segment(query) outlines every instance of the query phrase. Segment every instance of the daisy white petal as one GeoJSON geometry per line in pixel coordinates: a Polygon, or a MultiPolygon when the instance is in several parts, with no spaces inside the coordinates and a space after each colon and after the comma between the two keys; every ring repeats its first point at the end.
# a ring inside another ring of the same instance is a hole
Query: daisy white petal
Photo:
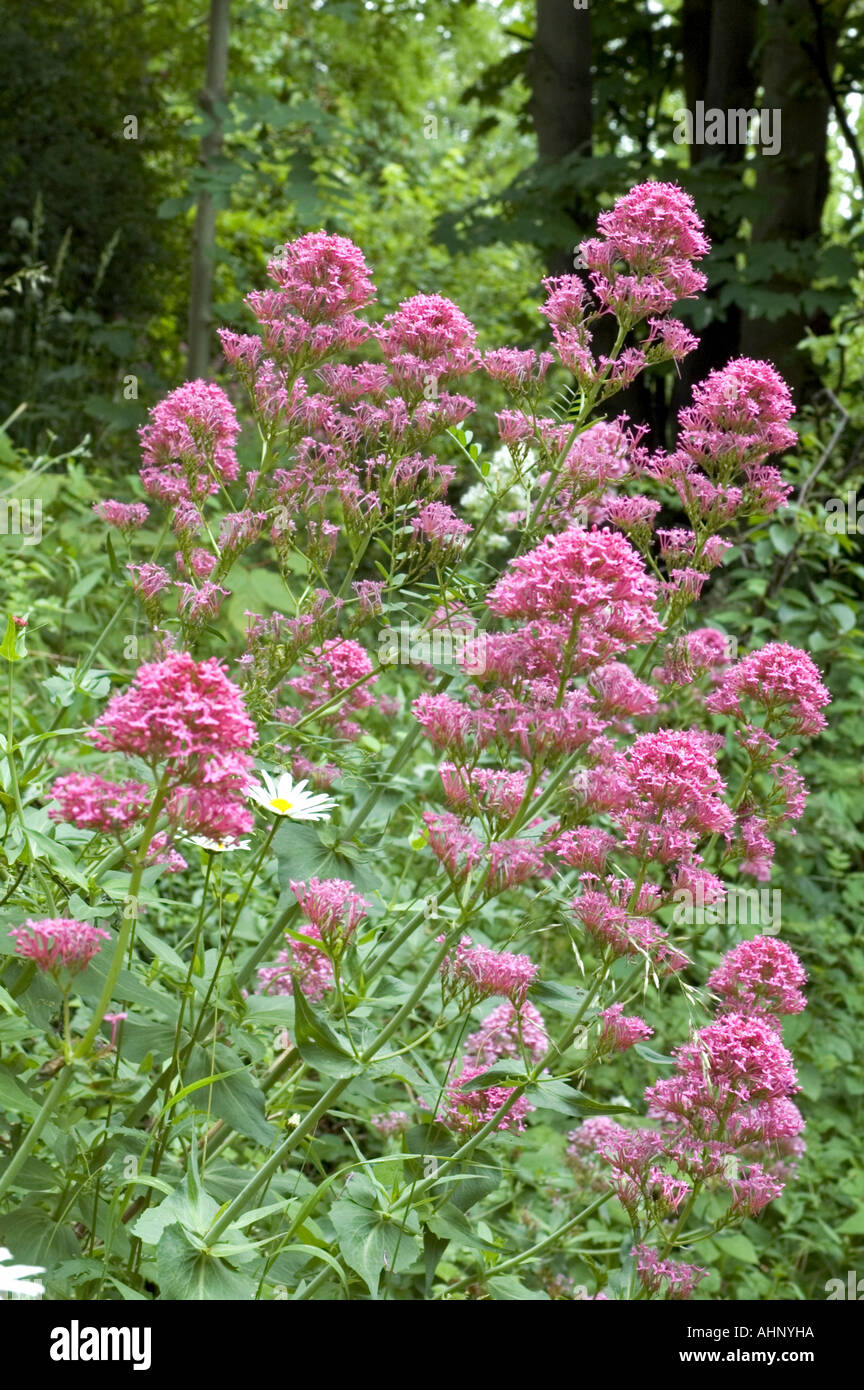
{"type": "Polygon", "coordinates": [[[0,1248],[0,1293],[23,1297],[41,1297],[44,1293],[44,1287],[41,1282],[30,1279],[29,1276],[46,1272],[43,1267],[34,1267],[23,1265],[11,1265],[4,1263],[12,1259],[11,1252],[6,1248],[0,1248]]]}
{"type": "Polygon", "coordinates": [[[210,852],[221,853],[237,850],[248,850],[250,846],[250,841],[228,837],[222,840],[215,840],[202,836],[189,836],[189,841],[210,852]]]}
{"type": "Polygon", "coordinates": [[[307,791],[308,779],[295,782],[290,772],[281,774],[276,783],[267,773],[263,772],[264,785],[254,784],[247,788],[247,795],[265,810],[271,814],[299,821],[312,821],[327,820],[337,803],[325,794],[307,791]]]}

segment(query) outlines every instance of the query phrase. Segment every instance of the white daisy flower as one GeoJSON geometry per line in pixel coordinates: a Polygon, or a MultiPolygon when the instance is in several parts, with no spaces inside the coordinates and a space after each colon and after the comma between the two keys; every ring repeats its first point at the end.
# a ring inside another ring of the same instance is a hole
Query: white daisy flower
{"type": "Polygon", "coordinates": [[[251,844],[248,840],[237,839],[229,836],[221,840],[215,840],[202,836],[189,836],[188,840],[201,848],[210,852],[221,853],[237,850],[248,850],[251,844]]]}
{"type": "Polygon", "coordinates": [[[11,1260],[11,1252],[6,1248],[0,1248],[0,1294],[21,1297],[43,1297],[45,1288],[41,1282],[30,1279],[29,1276],[45,1272],[43,1268],[20,1265],[4,1265],[4,1262],[11,1260]]]}
{"type": "Polygon", "coordinates": [[[295,783],[290,773],[282,773],[276,782],[266,771],[261,773],[264,785],[254,783],[247,788],[247,795],[267,812],[299,821],[314,821],[329,820],[331,812],[338,804],[326,794],[307,792],[308,778],[295,783]]]}

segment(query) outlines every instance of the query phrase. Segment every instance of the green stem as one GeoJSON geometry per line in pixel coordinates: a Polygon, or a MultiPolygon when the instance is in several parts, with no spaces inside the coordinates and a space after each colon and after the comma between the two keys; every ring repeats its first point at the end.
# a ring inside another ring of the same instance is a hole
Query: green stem
{"type": "MultiPolygon", "coordinates": [[[[496,1131],[500,1121],[529,1087],[539,1079],[545,1069],[565,1052],[570,1045],[577,1031],[582,1018],[590,1005],[602,982],[599,975],[592,989],[587,993],[560,1042],[552,1044],[546,1053],[535,1065],[525,1080],[513,1089],[492,1117],[472,1136],[451,1155],[444,1160],[448,1165],[469,1157],[480,1144],[492,1133],[496,1131]]],[[[439,1181],[438,1175],[434,1174],[417,1184],[412,1196],[419,1196],[439,1181]]],[[[398,1198],[391,1210],[397,1211],[405,1202],[405,1196],[398,1198]]]]}
{"type": "Polygon", "coordinates": [[[283,1142],[214,1221],[206,1236],[208,1245],[212,1246],[237,1217],[244,1211],[264,1185],[269,1183],[285,1159],[335,1103],[354,1078],[354,1074],[334,1081],[328,1089],[283,1142]]]}
{"type": "Polygon", "coordinates": [[[7,659],[8,680],[7,703],[7,744],[6,755],[10,778],[10,785],[24,843],[27,861],[45,894],[53,917],[57,915],[57,909],[50,883],[39,867],[31,844],[25,819],[15,759],[14,702],[14,663],[7,659]]]}
{"type": "Polygon", "coordinates": [[[525,528],[525,537],[532,534],[540,518],[543,509],[558,480],[560,467],[565,462],[576,439],[584,427],[584,422],[593,409],[602,386],[622,346],[628,330],[620,325],[617,336],[608,360],[608,365],[591,390],[584,395],[573,429],[550,469],[550,475],[534,509],[529,512],[525,528]]]}
{"type": "Polygon", "coordinates": [[[74,1058],[86,1057],[95,1039],[104,1016],[110,1005],[125,955],[129,945],[136,918],[137,900],[150,842],[153,836],[164,799],[164,789],[161,781],[155,795],[136,857],[135,866],[130,881],[126,908],[121,919],[121,926],[108,972],[88,1029],[73,1051],[74,1058]]]}
{"type": "MultiPolygon", "coordinates": [[[[606,1203],[613,1194],[611,1190],[597,1198],[577,1214],[555,1230],[548,1236],[527,1250],[504,1261],[488,1269],[483,1275],[484,1279],[499,1276],[539,1256],[549,1249],[606,1203]]],[[[473,1282],[476,1276],[472,1275],[464,1278],[454,1285],[449,1285],[446,1290],[448,1296],[473,1282]]]]}
{"type": "MultiPolygon", "coordinates": [[[[208,1245],[212,1245],[272,1177],[284,1160],[327,1112],[354,1078],[355,1072],[348,1076],[335,1080],[324,1094],[265,1163],[216,1219],[207,1234],[208,1245]]],[[[410,997],[381,1030],[357,1060],[362,1068],[367,1067],[387,1040],[413,1010],[436,973],[447,952],[461,933],[470,904],[466,904],[411,993],[410,997]]]]}
{"type": "Polygon", "coordinates": [[[72,1066],[66,1065],[57,1076],[37,1116],[16,1152],[0,1178],[0,1199],[2,1199],[25,1162],[32,1152],[45,1126],[72,1079],[72,1066]]]}

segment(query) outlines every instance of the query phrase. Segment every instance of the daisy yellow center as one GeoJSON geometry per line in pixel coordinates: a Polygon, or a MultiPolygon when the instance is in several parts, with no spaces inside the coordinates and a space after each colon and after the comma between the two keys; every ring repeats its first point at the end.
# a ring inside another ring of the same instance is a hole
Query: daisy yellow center
{"type": "Polygon", "coordinates": [[[270,804],[274,809],[281,813],[288,813],[293,807],[294,803],[284,798],[272,798],[270,804]]]}

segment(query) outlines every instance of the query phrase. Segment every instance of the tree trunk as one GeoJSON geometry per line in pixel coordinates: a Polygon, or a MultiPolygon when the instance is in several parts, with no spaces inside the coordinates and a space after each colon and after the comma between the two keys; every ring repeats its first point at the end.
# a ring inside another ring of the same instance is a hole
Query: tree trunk
{"type": "MultiPolygon", "coordinates": [[[[753,0],[684,0],[682,15],[682,38],[685,91],[688,109],[695,114],[696,102],[703,101],[705,110],[752,110],[755,98],[755,52],[759,7],[753,0]]],[[[693,385],[739,353],[741,317],[738,305],[716,306],[720,286],[711,283],[710,276],[705,298],[714,302],[716,317],[701,330],[699,346],[683,365],[681,375],[673,391],[673,412],[689,402],[693,385]]],[[[728,167],[743,162],[747,145],[691,145],[690,164],[695,166],[707,158],[728,167]]],[[[738,229],[734,219],[720,211],[706,218],[706,231],[714,245],[734,237],[738,229]]],[[[729,182],[737,177],[731,168],[724,176],[729,182]]]]}
{"type": "MultiPolygon", "coordinates": [[[[752,109],[755,93],[754,52],[756,44],[759,7],[753,0],[711,0],[708,50],[702,89],[696,97],[705,101],[705,109],[716,108],[724,110],[752,109]]],[[[747,143],[731,144],[716,146],[693,145],[691,152],[691,162],[696,163],[702,157],[713,155],[723,163],[733,164],[743,160],[747,143]]],[[[704,0],[695,0],[701,9],[704,0]]]]}
{"type": "MultiPolygon", "coordinates": [[[[213,194],[202,190],[197,203],[193,242],[188,323],[188,374],[191,380],[205,376],[209,369],[212,346],[212,307],[213,255],[215,244],[216,207],[213,194]]],[[[221,152],[223,131],[220,107],[224,104],[227,72],[230,17],[230,0],[211,0],[205,89],[199,95],[199,104],[204,116],[213,123],[201,142],[200,161],[205,171],[211,171],[221,152]]]]}
{"type": "Polygon", "coordinates": [[[681,15],[681,37],[685,101],[688,109],[693,112],[697,100],[702,99],[705,76],[709,66],[712,6],[714,0],[683,0],[681,15]]]}
{"type": "MultiPolygon", "coordinates": [[[[539,160],[559,160],[574,154],[590,155],[592,151],[592,97],[590,8],[576,9],[572,0],[536,0],[536,32],[528,67],[528,78],[531,88],[530,110],[537,139],[539,160]]],[[[574,273],[574,248],[563,247],[547,257],[550,274],[574,273]]],[[[568,199],[563,210],[578,224],[583,220],[576,196],[568,199]]]]}
{"type": "MultiPolygon", "coordinates": [[[[781,152],[773,156],[759,154],[757,185],[762,211],[753,229],[753,246],[775,242],[795,247],[812,240],[814,248],[821,229],[822,212],[828,191],[827,129],[830,101],[813,57],[817,45],[822,45],[829,70],[833,63],[838,36],[827,7],[822,6],[822,32],[808,0],[769,0],[766,12],[767,35],[762,72],[764,106],[782,111],[781,152]]],[[[771,359],[799,393],[807,387],[812,372],[806,358],[795,349],[808,327],[808,316],[796,309],[773,321],[759,315],[745,320],[742,327],[742,349],[747,355],[771,359]]],[[[782,293],[801,293],[812,279],[812,266],[802,254],[802,264],[789,270],[778,270],[767,287],[782,293]]],[[[825,331],[825,323],[814,325],[825,331]]]]}
{"type": "Polygon", "coordinates": [[[573,0],[536,0],[536,31],[530,63],[531,98],[530,109],[537,137],[539,157],[560,159],[574,152],[590,154],[592,133],[590,9],[574,9],[573,0]]]}

